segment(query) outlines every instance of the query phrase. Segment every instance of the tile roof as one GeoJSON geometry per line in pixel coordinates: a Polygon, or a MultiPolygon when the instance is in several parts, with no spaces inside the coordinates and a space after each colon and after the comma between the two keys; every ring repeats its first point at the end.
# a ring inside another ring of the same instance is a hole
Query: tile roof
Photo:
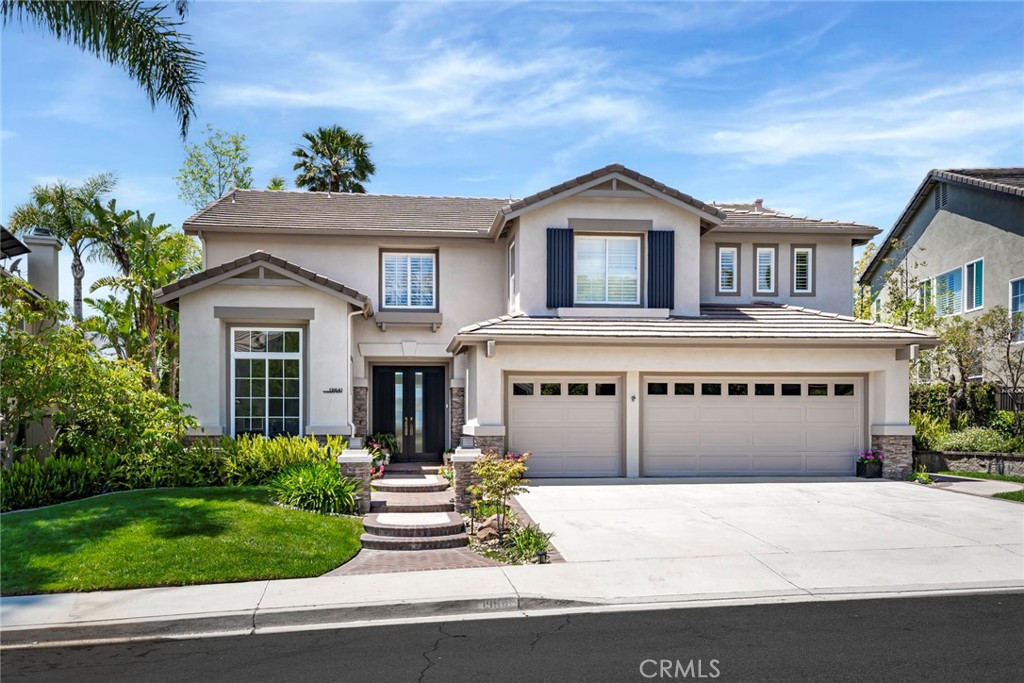
{"type": "Polygon", "coordinates": [[[757,232],[761,231],[793,233],[810,233],[833,232],[869,237],[879,234],[881,230],[874,226],[853,222],[833,221],[815,218],[797,216],[769,209],[757,210],[751,205],[717,205],[726,216],[726,220],[714,229],[715,232],[757,232]]]}
{"type": "Polygon", "coordinates": [[[187,233],[208,229],[265,230],[285,230],[299,232],[345,232],[370,234],[398,232],[412,234],[463,236],[487,235],[500,209],[509,204],[509,199],[488,198],[412,196],[292,191],[234,190],[186,220],[183,227],[187,233]]]}
{"type": "Polygon", "coordinates": [[[31,251],[23,242],[4,227],[0,225],[0,258],[8,258],[28,253],[31,251]]]}
{"type": "Polygon", "coordinates": [[[932,175],[940,179],[950,180],[1010,194],[1018,196],[1024,196],[1024,168],[1016,167],[1006,168],[953,169],[932,171],[932,175]]]}
{"type": "Polygon", "coordinates": [[[212,284],[217,279],[243,269],[248,270],[249,264],[267,263],[310,282],[337,293],[351,302],[362,306],[365,312],[372,310],[372,304],[368,296],[337,281],[304,268],[294,263],[260,250],[250,254],[205,270],[164,286],[155,292],[155,297],[161,304],[172,305],[187,289],[206,283],[212,284]]]}
{"type": "Polygon", "coordinates": [[[464,343],[491,339],[562,340],[569,338],[583,338],[591,340],[618,340],[699,344],[730,342],[764,342],[787,343],[904,345],[914,343],[933,347],[937,342],[935,336],[923,331],[883,324],[796,306],[761,303],[740,306],[712,305],[702,306],[700,317],[656,319],[558,318],[552,317],[504,316],[465,327],[458,331],[448,349],[456,353],[464,343]]]}

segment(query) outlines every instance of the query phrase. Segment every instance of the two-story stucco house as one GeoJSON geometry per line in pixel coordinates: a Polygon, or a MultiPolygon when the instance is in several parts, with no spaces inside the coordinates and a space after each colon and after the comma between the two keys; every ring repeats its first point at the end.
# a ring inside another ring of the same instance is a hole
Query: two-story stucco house
{"type": "Polygon", "coordinates": [[[1024,168],[981,169],[932,170],[928,173],[860,278],[861,285],[870,287],[876,311],[880,309],[885,296],[885,285],[893,270],[907,268],[919,283],[917,297],[932,299],[938,315],[976,317],[995,306],[1002,306],[1013,312],[1024,313],[1024,168]]]}
{"type": "Polygon", "coordinates": [[[238,190],[188,219],[183,228],[203,241],[204,271],[162,289],[161,302],[179,308],[181,323],[181,395],[207,434],[280,433],[359,435],[391,431],[399,436],[403,458],[439,459],[446,448],[462,445],[533,452],[529,476],[629,477],[728,474],[852,474],[856,453],[870,446],[891,452],[890,476],[902,476],[909,466],[908,361],[915,346],[934,344],[929,334],[852,319],[852,249],[880,232],[872,226],[794,217],[762,208],[710,205],[619,165],[611,165],[520,200],[238,190]]]}

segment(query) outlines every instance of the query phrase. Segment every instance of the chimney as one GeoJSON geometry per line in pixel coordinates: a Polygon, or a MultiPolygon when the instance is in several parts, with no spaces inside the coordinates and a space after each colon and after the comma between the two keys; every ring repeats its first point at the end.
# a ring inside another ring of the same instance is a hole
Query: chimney
{"type": "Polygon", "coordinates": [[[60,241],[54,237],[45,229],[36,228],[32,233],[25,236],[22,240],[31,250],[27,257],[27,280],[38,292],[55,301],[59,299],[59,252],[62,246],[60,241]]]}
{"type": "Polygon", "coordinates": [[[754,213],[763,213],[764,209],[763,208],[763,198],[758,198],[753,201],[754,207],[754,213]]]}

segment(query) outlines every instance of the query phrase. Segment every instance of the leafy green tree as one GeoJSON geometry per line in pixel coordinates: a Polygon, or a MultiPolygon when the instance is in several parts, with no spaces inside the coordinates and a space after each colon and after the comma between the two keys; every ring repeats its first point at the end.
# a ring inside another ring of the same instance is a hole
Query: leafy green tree
{"type": "Polygon", "coordinates": [[[83,316],[83,281],[85,274],[83,258],[95,243],[97,225],[87,206],[112,191],[116,184],[116,176],[110,172],[88,178],[80,185],[76,186],[61,180],[49,185],[38,185],[32,188],[30,201],[16,207],[10,216],[9,227],[16,233],[25,233],[37,228],[43,228],[69,247],[72,253],[73,303],[75,319],[81,321],[83,316]]]}
{"type": "Polygon", "coordinates": [[[929,353],[932,371],[945,382],[947,389],[947,404],[951,430],[956,430],[959,426],[959,418],[962,408],[971,395],[968,391],[969,377],[976,373],[980,360],[979,354],[983,344],[983,336],[982,327],[975,321],[958,315],[937,320],[936,332],[940,341],[939,346],[929,353]]]}
{"type": "Polygon", "coordinates": [[[861,319],[869,320],[873,319],[872,308],[872,294],[870,285],[861,285],[859,280],[877,251],[877,246],[873,243],[868,243],[855,264],[853,289],[854,297],[854,316],[861,319]]]}
{"type": "Polygon", "coordinates": [[[370,144],[360,133],[351,133],[341,126],[319,127],[315,133],[302,133],[307,145],[297,147],[292,153],[297,160],[292,170],[299,171],[295,183],[297,187],[313,191],[365,193],[364,184],[377,169],[369,157],[370,144]]]}
{"type": "Polygon", "coordinates": [[[175,177],[179,190],[179,198],[197,210],[202,209],[231,190],[250,188],[253,181],[252,166],[248,164],[249,152],[244,134],[226,132],[207,125],[204,141],[185,146],[186,156],[183,165],[175,177]]]}
{"type": "Polygon", "coordinates": [[[1000,385],[1005,389],[1010,397],[1014,418],[1014,433],[1019,437],[1022,433],[1022,412],[1024,412],[1024,342],[1024,313],[1011,313],[1003,306],[996,306],[984,314],[979,321],[985,351],[983,363],[985,371],[1000,385]]]}
{"type": "Polygon", "coordinates": [[[194,94],[204,64],[201,53],[193,49],[191,36],[180,32],[187,11],[188,1],[176,0],[175,6],[178,19],[164,15],[168,3],[145,4],[138,0],[0,0],[0,12],[4,25],[11,21],[34,25],[50,33],[54,37],[123,69],[146,92],[152,106],[164,101],[175,110],[183,139],[187,134],[189,124],[195,114],[194,94]]]}
{"type": "Polygon", "coordinates": [[[287,180],[281,176],[273,176],[268,182],[266,189],[273,191],[282,191],[287,189],[287,180]]]}

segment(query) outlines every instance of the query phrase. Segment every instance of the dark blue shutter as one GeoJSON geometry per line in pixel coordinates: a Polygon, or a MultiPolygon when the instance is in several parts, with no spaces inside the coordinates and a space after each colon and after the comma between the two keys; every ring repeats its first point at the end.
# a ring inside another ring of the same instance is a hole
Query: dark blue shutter
{"type": "Polygon", "coordinates": [[[571,307],[573,303],[573,272],[574,268],[573,247],[573,231],[569,229],[557,228],[548,228],[547,233],[547,308],[571,307]]]}
{"type": "Polygon", "coordinates": [[[647,307],[652,308],[665,308],[672,309],[674,305],[674,230],[652,230],[647,233],[648,263],[648,286],[647,307]]]}

